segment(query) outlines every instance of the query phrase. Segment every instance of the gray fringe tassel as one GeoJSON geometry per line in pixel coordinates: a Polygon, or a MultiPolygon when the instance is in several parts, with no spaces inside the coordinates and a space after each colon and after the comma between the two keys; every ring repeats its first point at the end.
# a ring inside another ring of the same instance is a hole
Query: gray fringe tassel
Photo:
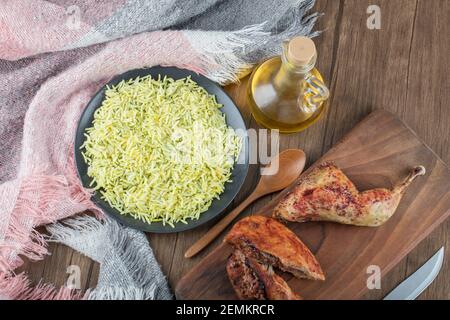
{"type": "Polygon", "coordinates": [[[127,300],[172,299],[167,282],[155,258],[144,233],[125,227],[108,218],[103,221],[99,221],[94,217],[83,215],[48,226],[47,229],[50,234],[49,240],[64,244],[100,263],[100,273],[97,287],[91,290],[86,294],[86,298],[96,300],[106,299],[111,300],[127,300]]]}

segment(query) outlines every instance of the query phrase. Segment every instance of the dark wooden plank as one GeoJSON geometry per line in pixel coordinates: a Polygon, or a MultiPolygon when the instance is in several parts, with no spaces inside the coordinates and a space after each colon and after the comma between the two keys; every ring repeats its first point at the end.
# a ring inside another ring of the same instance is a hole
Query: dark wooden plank
{"type": "MultiPolygon", "coordinates": [[[[418,0],[415,22],[409,57],[407,96],[402,117],[446,163],[450,163],[450,110],[449,106],[450,96],[450,82],[447,74],[450,69],[450,26],[448,22],[450,18],[450,2],[445,0],[429,1],[418,0]]],[[[408,256],[407,267],[407,275],[411,274],[422,264],[439,248],[444,244],[446,248],[446,257],[450,256],[450,221],[447,222],[437,230],[408,256]]],[[[439,275],[427,291],[422,295],[420,299],[450,299],[450,260],[446,258],[443,267],[439,275]]]]}
{"type": "MultiPolygon", "coordinates": [[[[407,62],[406,87],[402,96],[402,104],[394,111],[411,126],[417,133],[447,164],[450,160],[450,129],[448,125],[450,118],[448,103],[450,99],[450,87],[447,74],[444,70],[450,70],[448,53],[450,48],[450,44],[448,20],[450,16],[450,3],[446,1],[416,1],[416,8],[413,23],[413,32],[408,39],[406,33],[403,42],[409,40],[410,45],[407,62]]],[[[422,243],[397,267],[388,275],[383,278],[382,290],[367,296],[374,298],[379,298],[383,296],[398,284],[403,278],[412,273],[440,247],[445,244],[447,257],[449,253],[450,238],[448,232],[450,225],[449,220],[433,233],[422,243]]],[[[450,299],[450,267],[447,260],[437,279],[421,297],[429,299],[435,298],[450,299]]]]}
{"type": "MultiPolygon", "coordinates": [[[[343,24],[341,28],[336,71],[333,80],[335,86],[332,97],[333,113],[329,118],[328,132],[323,145],[324,151],[331,146],[360,119],[375,108],[385,108],[396,114],[403,106],[406,95],[406,85],[407,71],[410,47],[416,10],[416,1],[407,0],[403,1],[353,1],[345,1],[343,17],[343,24]],[[364,14],[369,5],[378,5],[381,10],[381,30],[369,30],[366,25],[367,14],[364,14]]],[[[372,290],[364,297],[368,299],[380,299],[392,289],[406,274],[406,261],[402,261],[388,276],[382,276],[382,290],[372,290]]]]}

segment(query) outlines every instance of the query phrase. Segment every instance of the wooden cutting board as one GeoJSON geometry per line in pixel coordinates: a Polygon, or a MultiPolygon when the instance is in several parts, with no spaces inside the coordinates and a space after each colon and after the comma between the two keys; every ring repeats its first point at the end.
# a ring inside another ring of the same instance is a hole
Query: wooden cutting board
{"type": "MultiPolygon", "coordinates": [[[[360,190],[370,189],[376,187],[391,187],[406,176],[410,168],[416,165],[425,165],[428,174],[416,179],[407,191],[393,217],[381,227],[375,228],[349,226],[323,222],[293,223],[287,224],[315,254],[326,275],[325,282],[296,279],[287,274],[282,274],[294,291],[299,293],[306,299],[357,299],[362,297],[367,290],[368,267],[372,265],[380,266],[382,276],[388,272],[434,229],[450,215],[450,170],[437,155],[419,140],[415,133],[396,117],[386,111],[380,110],[371,114],[361,122],[341,141],[312,166],[313,167],[324,161],[332,160],[344,171],[360,190]]],[[[177,299],[237,299],[227,277],[225,269],[226,260],[231,252],[231,246],[222,243],[180,280],[176,288],[177,299]]],[[[274,205],[292,188],[288,188],[257,213],[264,215],[270,215],[274,205]]]]}

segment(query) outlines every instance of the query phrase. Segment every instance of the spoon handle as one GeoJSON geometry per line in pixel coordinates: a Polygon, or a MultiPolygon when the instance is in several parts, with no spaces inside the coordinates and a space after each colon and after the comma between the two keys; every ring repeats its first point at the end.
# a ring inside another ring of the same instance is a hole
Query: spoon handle
{"type": "Polygon", "coordinates": [[[245,208],[263,195],[256,189],[251,195],[246,198],[243,202],[228,214],[225,216],[216,224],[201,238],[190,247],[185,253],[185,258],[191,258],[203,249],[209,244],[230,224],[245,208]]]}

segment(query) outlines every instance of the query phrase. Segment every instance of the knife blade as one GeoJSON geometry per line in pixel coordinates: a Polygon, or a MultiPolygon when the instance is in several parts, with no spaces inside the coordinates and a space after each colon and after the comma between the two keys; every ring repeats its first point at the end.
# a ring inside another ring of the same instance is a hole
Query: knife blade
{"type": "Polygon", "coordinates": [[[417,298],[434,280],[438,275],[443,263],[444,255],[444,247],[441,247],[429,260],[416,271],[393,290],[382,300],[413,300],[417,298]]]}

